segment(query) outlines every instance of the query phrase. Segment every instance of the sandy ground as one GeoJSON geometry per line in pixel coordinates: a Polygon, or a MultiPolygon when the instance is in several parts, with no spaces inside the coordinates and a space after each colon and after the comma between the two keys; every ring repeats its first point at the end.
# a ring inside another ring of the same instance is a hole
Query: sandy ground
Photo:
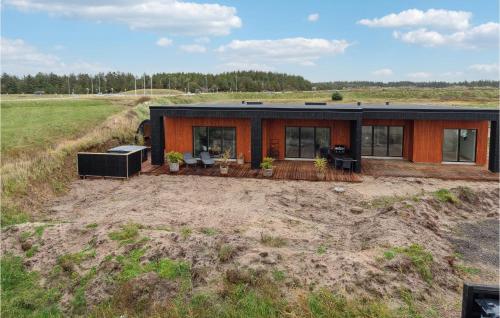
{"type": "MultiPolygon", "coordinates": [[[[365,178],[363,183],[308,182],[161,175],[136,177],[127,181],[95,179],[74,181],[69,192],[48,205],[46,219],[53,225],[45,229],[39,252],[26,263],[35,270],[47,271],[54,265],[59,255],[81,251],[91,239],[96,243],[96,257],[83,263],[82,270],[102,264],[106,256],[122,254],[129,248],[109,239],[108,233],[129,222],[142,224],[141,235],[151,238],[146,244],[148,258],[165,257],[188,260],[196,273],[195,289],[210,288],[228,268],[236,266],[285,272],[290,285],[309,289],[323,286],[351,293],[380,297],[394,297],[404,287],[418,294],[421,300],[451,310],[451,317],[459,313],[460,289],[464,280],[495,284],[498,280],[498,184],[493,182],[471,182],[408,178],[365,178]],[[403,246],[419,243],[433,254],[435,262],[432,268],[433,284],[428,284],[403,260],[385,261],[381,259],[384,251],[393,246],[403,246]],[[438,202],[429,192],[444,188],[454,188],[464,185],[473,190],[473,195],[462,197],[459,205],[438,202]],[[465,264],[482,269],[479,275],[458,274],[451,260],[455,252],[461,252],[465,264]],[[221,262],[216,254],[223,243],[235,246],[235,254],[230,262],[221,262]],[[262,243],[261,238],[268,235],[284,239],[286,245],[272,248],[262,243]],[[381,205],[369,205],[382,196],[401,196],[399,200],[381,205]],[[182,238],[180,234],[187,227],[193,232],[188,238],[182,238]],[[214,235],[203,234],[204,227],[216,230],[214,235]],[[98,224],[94,230],[85,227],[92,223],[98,224]],[[483,248],[483,253],[472,251],[483,248]]],[[[18,234],[38,224],[24,224],[9,230],[2,238],[2,249],[22,253],[18,234]]],[[[99,282],[93,282],[89,304],[109,295],[109,291],[99,282]]]]}

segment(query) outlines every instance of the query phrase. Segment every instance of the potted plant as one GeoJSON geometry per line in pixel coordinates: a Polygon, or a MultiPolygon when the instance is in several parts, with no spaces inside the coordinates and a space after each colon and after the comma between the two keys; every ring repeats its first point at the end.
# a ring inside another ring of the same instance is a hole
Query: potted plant
{"type": "Polygon", "coordinates": [[[243,165],[244,163],[244,157],[243,153],[239,153],[237,160],[237,164],[239,165],[243,165]]]}
{"type": "Polygon", "coordinates": [[[260,165],[263,170],[263,176],[266,177],[271,177],[273,173],[273,166],[274,158],[270,157],[265,157],[260,165]]]}
{"type": "Polygon", "coordinates": [[[167,156],[167,161],[169,165],[170,172],[178,172],[179,170],[179,164],[182,162],[183,156],[180,152],[172,151],[171,151],[167,153],[166,158],[167,156]]]}
{"type": "Polygon", "coordinates": [[[327,160],[324,158],[316,157],[314,161],[314,164],[316,171],[317,178],[320,180],[324,180],[325,178],[327,167],[327,160]]]}
{"type": "Polygon", "coordinates": [[[221,175],[226,175],[228,174],[229,166],[229,161],[231,157],[231,154],[230,149],[226,149],[221,157],[220,162],[220,171],[221,175]]]}

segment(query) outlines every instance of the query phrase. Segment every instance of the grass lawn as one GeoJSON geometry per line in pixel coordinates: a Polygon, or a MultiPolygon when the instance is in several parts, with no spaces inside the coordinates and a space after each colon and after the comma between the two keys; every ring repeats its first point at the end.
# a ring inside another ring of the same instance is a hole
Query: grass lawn
{"type": "Polygon", "coordinates": [[[12,155],[45,149],[62,141],[80,136],[109,116],[123,109],[123,107],[106,100],[97,100],[50,100],[28,101],[9,101],[1,103],[1,151],[3,155],[12,155]]]}

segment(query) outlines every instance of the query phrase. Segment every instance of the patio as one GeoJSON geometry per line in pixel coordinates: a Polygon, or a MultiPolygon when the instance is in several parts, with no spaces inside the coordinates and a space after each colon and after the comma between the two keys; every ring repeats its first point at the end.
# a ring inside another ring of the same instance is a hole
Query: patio
{"type": "MultiPolygon", "coordinates": [[[[185,175],[194,175],[220,177],[253,178],[262,178],[280,180],[296,180],[319,181],[316,175],[316,170],[312,161],[275,161],[273,175],[271,178],[263,177],[260,169],[251,169],[250,164],[246,163],[242,165],[238,165],[235,163],[231,163],[228,175],[225,176],[221,175],[218,164],[211,167],[203,168],[202,166],[192,167],[188,167],[182,166],[179,172],[170,173],[168,165],[158,166],[151,165],[150,161],[143,162],[142,173],[154,175],[166,174],[185,175]]],[[[325,181],[360,182],[362,182],[361,174],[351,173],[347,171],[336,170],[329,166],[325,175],[325,181]]]]}
{"type": "MultiPolygon", "coordinates": [[[[362,182],[362,175],[377,177],[403,177],[426,178],[434,178],[448,180],[493,181],[498,182],[500,175],[489,171],[485,166],[465,165],[415,163],[403,160],[393,160],[363,159],[362,164],[362,174],[345,172],[333,169],[330,165],[327,171],[325,181],[358,182],[362,182]]],[[[142,173],[152,175],[168,174],[185,175],[193,175],[223,177],[250,178],[264,178],[260,169],[251,169],[250,164],[237,165],[235,162],[231,163],[228,176],[221,176],[218,164],[211,167],[204,168],[201,166],[187,168],[183,165],[178,173],[171,173],[167,165],[160,166],[152,165],[150,159],[142,164],[142,173]]],[[[274,162],[274,171],[273,176],[268,179],[283,180],[297,180],[318,181],[313,162],[309,161],[297,161],[279,160],[274,162]]]]}

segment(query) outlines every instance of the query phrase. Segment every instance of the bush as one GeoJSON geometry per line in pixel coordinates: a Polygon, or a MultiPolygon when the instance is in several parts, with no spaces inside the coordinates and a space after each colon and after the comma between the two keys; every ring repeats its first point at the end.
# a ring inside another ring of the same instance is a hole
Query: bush
{"type": "Polygon", "coordinates": [[[181,163],[183,158],[183,155],[179,152],[172,151],[168,152],[166,156],[169,163],[181,163]]]}
{"type": "Polygon", "coordinates": [[[338,92],[334,92],[332,95],[332,101],[339,101],[343,100],[343,96],[338,92]]]}
{"type": "Polygon", "coordinates": [[[328,161],[324,158],[316,157],[314,161],[314,163],[316,170],[320,173],[325,173],[327,169],[327,167],[328,161]]]}
{"type": "Polygon", "coordinates": [[[272,157],[265,157],[263,160],[263,161],[260,166],[261,166],[262,169],[271,169],[273,168],[273,164],[274,160],[272,157]]]}

